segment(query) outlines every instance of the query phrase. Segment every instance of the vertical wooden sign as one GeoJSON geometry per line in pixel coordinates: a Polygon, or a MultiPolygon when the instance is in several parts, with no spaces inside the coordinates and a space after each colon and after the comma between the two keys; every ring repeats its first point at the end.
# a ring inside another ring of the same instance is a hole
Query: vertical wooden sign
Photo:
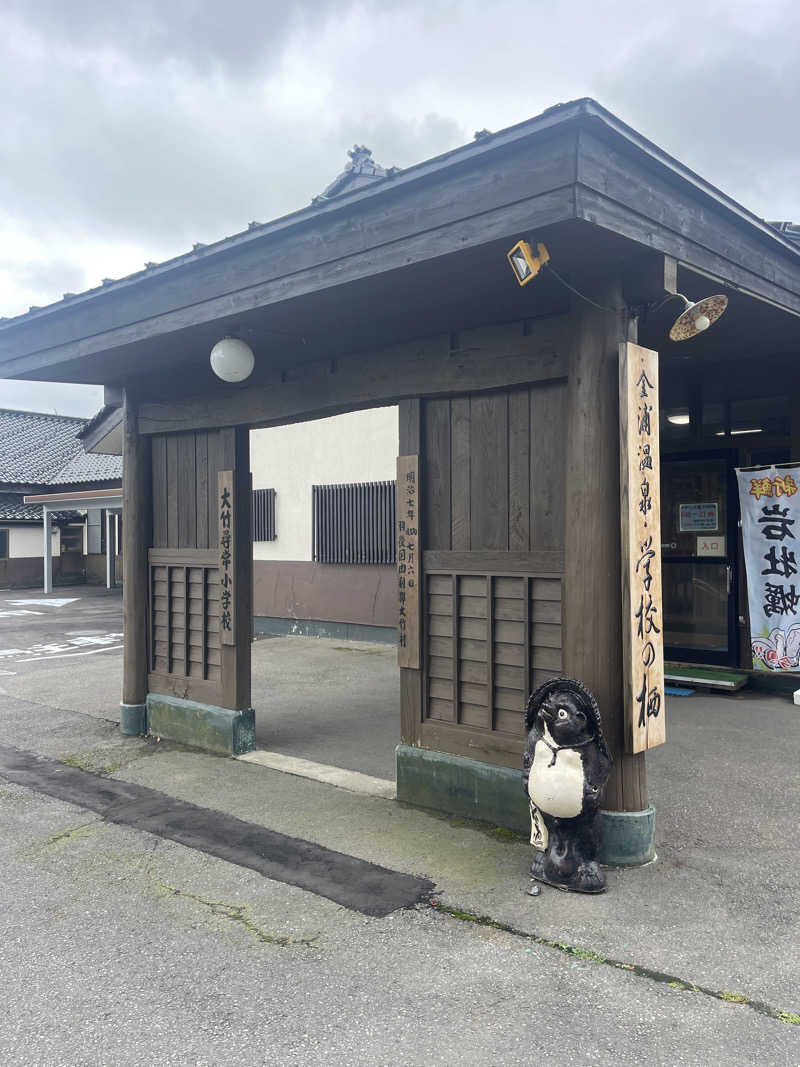
{"type": "Polygon", "coordinates": [[[236,556],[234,530],[234,476],[232,470],[220,470],[218,474],[218,493],[217,498],[220,598],[220,622],[221,644],[226,645],[234,645],[236,641],[235,626],[236,613],[235,608],[236,586],[236,556]]]}
{"type": "Polygon", "coordinates": [[[396,490],[398,630],[398,663],[400,667],[420,669],[421,664],[420,639],[420,596],[421,562],[419,547],[420,514],[419,509],[419,456],[398,456],[396,490]]]}
{"type": "Polygon", "coordinates": [[[629,342],[620,345],[619,373],[620,387],[620,460],[623,654],[626,748],[634,754],[665,742],[664,668],[661,557],[658,365],[658,353],[629,342]]]}

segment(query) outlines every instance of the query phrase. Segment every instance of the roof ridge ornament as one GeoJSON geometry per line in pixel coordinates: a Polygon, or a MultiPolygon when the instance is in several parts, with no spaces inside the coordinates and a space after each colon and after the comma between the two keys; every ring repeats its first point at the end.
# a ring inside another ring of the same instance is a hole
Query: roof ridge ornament
{"type": "Polygon", "coordinates": [[[312,199],[312,204],[316,205],[321,204],[337,196],[360,188],[398,172],[396,167],[388,170],[374,161],[371,149],[364,145],[355,144],[348,152],[349,161],[345,165],[344,169],[322,193],[312,199]]]}

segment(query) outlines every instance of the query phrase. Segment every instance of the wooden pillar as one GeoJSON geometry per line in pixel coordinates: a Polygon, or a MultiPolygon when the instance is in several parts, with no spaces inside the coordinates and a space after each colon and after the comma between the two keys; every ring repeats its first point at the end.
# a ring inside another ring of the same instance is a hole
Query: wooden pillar
{"type": "MultiPolygon", "coordinates": [[[[625,313],[602,311],[575,297],[571,313],[574,331],[570,347],[567,395],[566,517],[564,599],[564,673],[581,680],[597,697],[602,715],[606,739],[614,761],[602,807],[610,811],[642,811],[648,807],[645,754],[629,755],[624,752],[624,721],[621,608],[618,343],[631,339],[625,313]]],[[[611,280],[596,278],[581,279],[577,286],[599,304],[612,308],[623,308],[622,286],[611,280]]]]}
{"type": "MultiPolygon", "coordinates": [[[[123,443],[123,603],[124,629],[123,684],[122,704],[130,708],[143,708],[147,694],[147,673],[148,552],[152,542],[152,512],[150,439],[139,434],[137,424],[137,404],[134,396],[126,388],[124,402],[123,443]]],[[[140,719],[144,723],[144,713],[131,715],[130,729],[126,729],[126,719],[123,706],[122,732],[138,732],[133,721],[140,719]]]]}
{"type": "Polygon", "coordinates": [[[43,505],[43,592],[49,595],[52,591],[52,528],[51,515],[46,505],[43,505]]]}
{"type": "Polygon", "coordinates": [[[110,509],[105,511],[105,523],[106,527],[105,531],[106,549],[106,585],[107,589],[112,589],[115,583],[114,560],[114,544],[112,538],[114,530],[114,514],[110,509]]]}

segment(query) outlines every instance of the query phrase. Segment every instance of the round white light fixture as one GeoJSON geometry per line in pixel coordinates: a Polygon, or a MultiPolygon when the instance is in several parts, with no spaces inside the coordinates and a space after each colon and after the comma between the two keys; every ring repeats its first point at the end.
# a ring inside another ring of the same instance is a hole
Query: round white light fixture
{"type": "Polygon", "coordinates": [[[673,325],[669,333],[670,340],[679,341],[691,338],[704,331],[724,313],[728,303],[727,297],[723,295],[714,295],[693,303],[681,294],[675,294],[684,301],[685,309],[673,325]]]}
{"type": "Polygon", "coordinates": [[[210,361],[213,372],[222,380],[228,382],[241,382],[248,378],[254,368],[255,358],[251,347],[245,342],[237,338],[225,337],[214,345],[210,355],[210,361]]]}

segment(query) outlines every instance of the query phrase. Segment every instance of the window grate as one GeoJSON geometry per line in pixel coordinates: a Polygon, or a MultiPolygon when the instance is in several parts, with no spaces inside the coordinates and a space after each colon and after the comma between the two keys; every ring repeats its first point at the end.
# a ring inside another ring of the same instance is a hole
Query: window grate
{"type": "Polygon", "coordinates": [[[273,541],[277,539],[276,526],[276,490],[271,488],[253,490],[252,494],[253,536],[253,542],[266,541],[273,541]]]}
{"type": "Polygon", "coordinates": [[[357,564],[394,564],[396,560],[395,530],[396,524],[396,497],[394,481],[334,485],[313,485],[312,493],[313,560],[322,563],[357,564]]]}

